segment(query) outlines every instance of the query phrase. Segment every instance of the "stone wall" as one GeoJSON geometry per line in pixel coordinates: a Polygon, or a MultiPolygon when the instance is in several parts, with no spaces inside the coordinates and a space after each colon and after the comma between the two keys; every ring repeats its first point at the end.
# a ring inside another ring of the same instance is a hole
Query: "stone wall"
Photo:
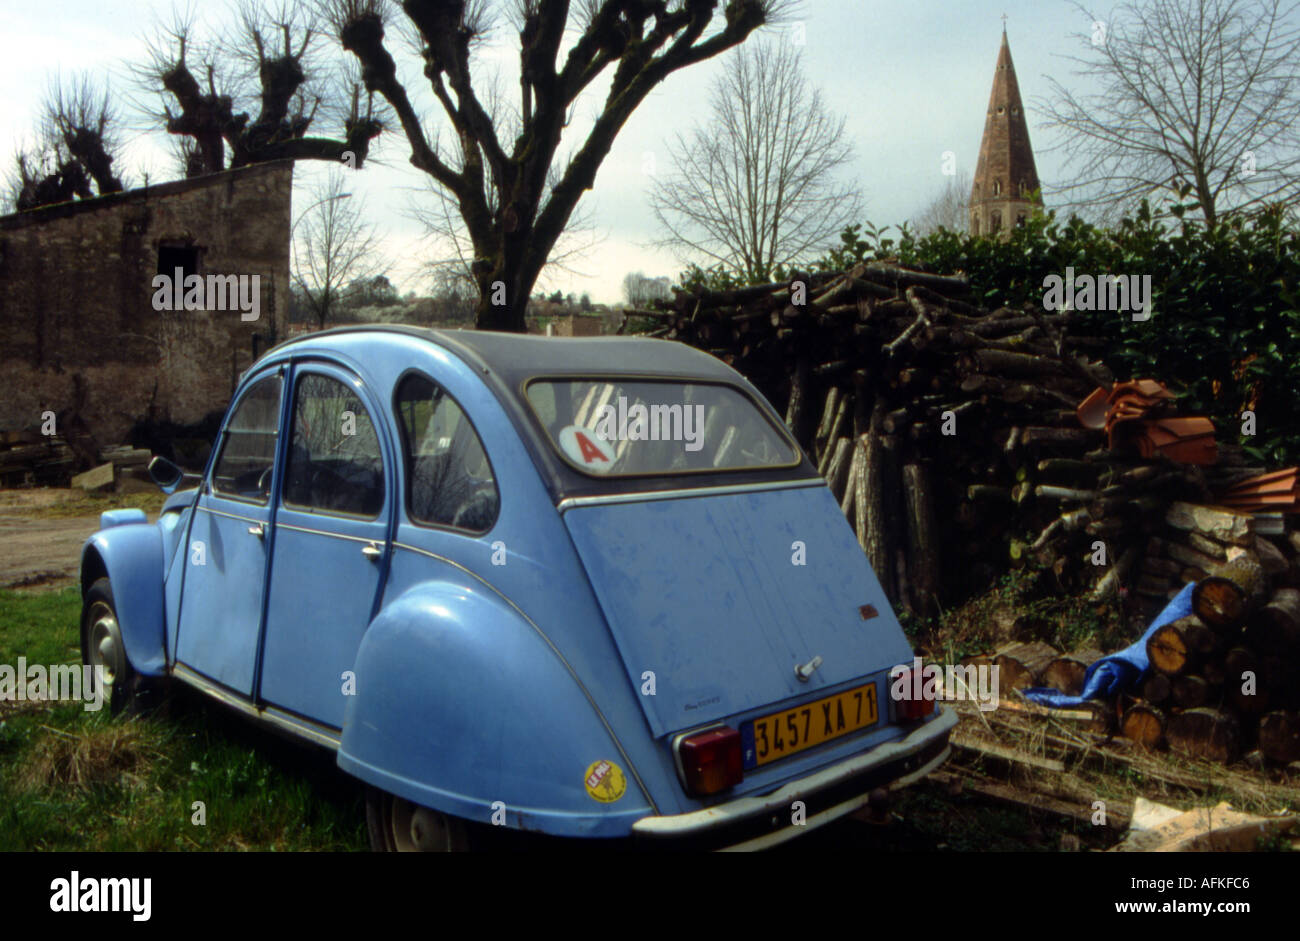
{"type": "Polygon", "coordinates": [[[279,161],[0,218],[0,430],[37,427],[45,410],[55,411],[61,421],[82,421],[100,446],[120,443],[139,419],[189,424],[226,405],[239,374],[284,333],[288,295],[292,163],[279,161]],[[214,274],[260,276],[260,309],[257,321],[243,321],[239,310],[155,311],[153,277],[179,263],[203,277],[214,274]]]}

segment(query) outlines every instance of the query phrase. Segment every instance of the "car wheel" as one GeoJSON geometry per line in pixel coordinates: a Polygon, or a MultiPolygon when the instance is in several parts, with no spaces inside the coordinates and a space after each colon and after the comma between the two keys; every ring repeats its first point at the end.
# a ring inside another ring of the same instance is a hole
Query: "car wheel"
{"type": "Polygon", "coordinates": [[[368,831],[372,850],[379,852],[462,852],[470,849],[469,830],[464,821],[373,788],[367,788],[366,807],[368,831]]]}
{"type": "Polygon", "coordinates": [[[105,687],[104,697],[113,715],[140,711],[146,699],[146,682],[133,669],[127,656],[118,621],[110,582],[108,578],[100,578],[91,585],[84,600],[81,621],[82,662],[92,667],[92,690],[99,681],[99,671],[93,668],[102,667],[105,687]]]}

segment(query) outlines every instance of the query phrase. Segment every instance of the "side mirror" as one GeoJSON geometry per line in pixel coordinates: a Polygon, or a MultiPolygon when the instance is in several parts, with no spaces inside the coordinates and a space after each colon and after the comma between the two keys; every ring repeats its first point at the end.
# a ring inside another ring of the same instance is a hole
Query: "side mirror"
{"type": "Polygon", "coordinates": [[[148,471],[152,480],[165,494],[170,494],[175,491],[184,478],[184,473],[180,467],[171,461],[161,456],[154,456],[148,466],[148,471]]]}

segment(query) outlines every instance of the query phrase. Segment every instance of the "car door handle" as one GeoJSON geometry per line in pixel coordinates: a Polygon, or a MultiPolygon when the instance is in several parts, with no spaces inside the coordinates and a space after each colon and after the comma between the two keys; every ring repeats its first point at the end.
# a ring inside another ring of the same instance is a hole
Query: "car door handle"
{"type": "Polygon", "coordinates": [[[378,560],[382,554],[381,548],[376,543],[371,543],[364,546],[361,550],[362,554],[368,559],[372,561],[378,560]]]}
{"type": "Polygon", "coordinates": [[[256,525],[248,528],[249,534],[253,535],[260,539],[265,538],[265,527],[261,522],[256,525]]]}

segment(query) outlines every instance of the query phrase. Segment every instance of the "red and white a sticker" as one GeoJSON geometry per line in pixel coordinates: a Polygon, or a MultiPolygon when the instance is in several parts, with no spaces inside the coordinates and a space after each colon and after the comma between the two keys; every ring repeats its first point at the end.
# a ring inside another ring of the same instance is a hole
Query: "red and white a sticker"
{"type": "Polygon", "coordinates": [[[561,430],[557,439],[564,454],[580,467],[593,473],[604,474],[609,472],[616,459],[610,443],[599,437],[592,431],[577,425],[570,425],[561,430]]]}

